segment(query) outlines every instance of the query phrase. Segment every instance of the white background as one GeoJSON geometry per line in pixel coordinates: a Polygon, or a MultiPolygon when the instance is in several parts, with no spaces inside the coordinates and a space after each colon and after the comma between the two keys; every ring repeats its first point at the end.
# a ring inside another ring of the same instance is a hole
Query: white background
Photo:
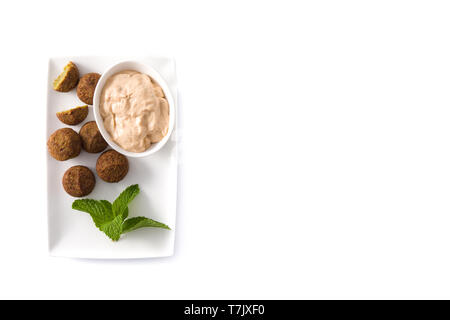
{"type": "Polygon", "coordinates": [[[397,298],[450,298],[450,3],[442,1],[75,1],[0,2],[0,15],[1,171],[0,298],[397,298]],[[176,252],[171,258],[130,261],[97,261],[48,257],[45,181],[45,107],[48,56],[95,54],[117,55],[167,53],[176,57],[179,82],[181,147],[176,252]]]}

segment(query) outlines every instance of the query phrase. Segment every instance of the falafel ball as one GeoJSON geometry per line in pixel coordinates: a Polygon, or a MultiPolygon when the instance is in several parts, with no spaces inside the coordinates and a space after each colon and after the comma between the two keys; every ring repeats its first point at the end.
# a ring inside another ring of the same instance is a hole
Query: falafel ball
{"type": "Polygon", "coordinates": [[[55,131],[48,139],[47,144],[48,150],[51,156],[57,160],[64,161],[75,157],[79,155],[81,151],[81,147],[82,143],[79,134],[70,128],[63,128],[55,131]]]}
{"type": "Polygon", "coordinates": [[[55,113],[60,121],[68,125],[76,125],[84,121],[88,114],[89,110],[87,105],[83,106],[76,107],[68,110],[67,110],[55,113]]]}
{"type": "Polygon", "coordinates": [[[82,141],[82,145],[83,149],[90,153],[97,153],[102,151],[107,148],[107,143],[102,136],[99,130],[95,121],[90,121],[83,125],[79,133],[82,141]]]}
{"type": "Polygon", "coordinates": [[[79,79],[79,72],[77,66],[71,61],[69,61],[69,62],[64,68],[63,72],[54,80],[53,85],[53,89],[60,92],[67,92],[71,90],[76,87],[79,79]]]}
{"type": "Polygon", "coordinates": [[[121,180],[125,177],[128,172],[129,166],[127,158],[123,155],[114,150],[108,150],[101,154],[98,159],[96,165],[96,170],[99,177],[103,180],[107,182],[117,182],[121,180]]]}
{"type": "Polygon", "coordinates": [[[80,78],[77,88],[77,95],[80,100],[89,105],[93,105],[93,99],[95,88],[99,79],[101,75],[97,73],[89,73],[84,75],[84,76],[80,78]]]}
{"type": "Polygon", "coordinates": [[[92,171],[88,168],[84,166],[78,165],[70,168],[65,172],[62,181],[63,187],[68,194],[75,197],[82,197],[87,195],[91,193],[95,186],[95,177],[92,171]]]}

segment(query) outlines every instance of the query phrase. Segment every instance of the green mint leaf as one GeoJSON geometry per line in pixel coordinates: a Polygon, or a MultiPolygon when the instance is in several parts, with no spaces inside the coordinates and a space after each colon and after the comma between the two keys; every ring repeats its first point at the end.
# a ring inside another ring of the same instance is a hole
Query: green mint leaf
{"type": "Polygon", "coordinates": [[[122,225],[124,221],[124,219],[123,215],[119,215],[109,222],[103,224],[100,228],[100,230],[104,232],[108,237],[114,241],[118,241],[120,238],[121,233],[122,235],[122,225]]]}
{"type": "Polygon", "coordinates": [[[112,211],[112,205],[108,201],[104,200],[99,201],[91,199],[80,199],[74,201],[72,205],[73,209],[89,213],[93,220],[96,226],[99,228],[104,224],[111,221],[114,217],[112,211]]]}
{"type": "Polygon", "coordinates": [[[140,228],[147,227],[151,227],[162,228],[170,230],[170,228],[166,225],[157,221],[143,217],[133,217],[135,218],[130,218],[124,221],[122,228],[122,233],[124,233],[132,231],[140,228]]]}
{"type": "Polygon", "coordinates": [[[81,199],[74,201],[72,205],[73,209],[89,213],[91,216],[96,226],[102,231],[110,238],[114,241],[118,241],[122,232],[122,226],[123,222],[128,214],[128,209],[126,209],[123,214],[116,217],[113,214],[112,209],[112,205],[109,201],[105,200],[81,199]]]}
{"type": "Polygon", "coordinates": [[[129,203],[139,194],[139,186],[136,184],[128,187],[119,195],[113,203],[112,206],[112,211],[115,217],[123,214],[127,208],[129,203]]]}

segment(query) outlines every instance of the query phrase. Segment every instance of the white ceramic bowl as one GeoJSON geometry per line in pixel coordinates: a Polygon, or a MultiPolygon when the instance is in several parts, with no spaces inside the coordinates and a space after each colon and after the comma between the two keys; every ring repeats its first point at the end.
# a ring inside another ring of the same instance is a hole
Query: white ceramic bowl
{"type": "Polygon", "coordinates": [[[162,148],[169,139],[174,127],[175,113],[174,100],[167,84],[157,71],[148,65],[137,61],[123,61],[108,68],[101,76],[98,82],[94,93],[93,104],[94,117],[101,134],[106,141],[113,149],[122,154],[129,157],[142,157],[152,155],[162,148]],[[168,102],[169,108],[169,127],[166,136],[160,141],[151,145],[148,149],[140,153],[127,151],[122,148],[113,141],[104,126],[103,120],[100,114],[99,108],[100,102],[100,98],[104,85],[109,77],[123,70],[134,70],[148,75],[158,83],[162,89],[168,102]]]}

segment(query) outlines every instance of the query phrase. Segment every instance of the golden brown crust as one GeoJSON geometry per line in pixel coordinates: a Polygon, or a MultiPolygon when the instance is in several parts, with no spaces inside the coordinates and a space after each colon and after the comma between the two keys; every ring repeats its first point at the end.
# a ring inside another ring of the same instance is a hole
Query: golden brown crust
{"type": "Polygon", "coordinates": [[[102,136],[99,130],[95,121],[90,121],[83,125],[83,126],[80,130],[79,134],[82,140],[82,145],[83,149],[90,153],[97,153],[102,151],[106,149],[107,143],[102,136]]]}
{"type": "Polygon", "coordinates": [[[97,73],[89,73],[82,76],[80,80],[77,87],[77,96],[78,96],[80,100],[89,105],[93,105],[93,99],[95,88],[99,79],[101,75],[97,73]]]}
{"type": "Polygon", "coordinates": [[[48,151],[53,158],[60,161],[64,161],[75,157],[79,155],[81,151],[81,139],[79,135],[73,129],[69,128],[63,128],[55,131],[49,138],[47,142],[48,151]]]}
{"type": "Polygon", "coordinates": [[[80,123],[85,120],[89,112],[89,109],[87,105],[83,106],[76,107],[68,110],[67,110],[56,113],[56,115],[60,121],[68,125],[76,125],[80,123]]]}
{"type": "Polygon", "coordinates": [[[62,181],[63,187],[68,194],[75,197],[82,197],[87,195],[91,193],[95,186],[96,181],[94,175],[90,169],[84,166],[77,165],[70,168],[66,171],[63,177],[62,181]]]}
{"type": "Polygon", "coordinates": [[[96,170],[99,177],[103,180],[107,182],[117,182],[121,180],[125,177],[128,172],[129,166],[127,158],[123,155],[114,150],[108,150],[101,154],[97,161],[96,166],[96,170]]]}
{"type": "Polygon", "coordinates": [[[79,71],[76,65],[71,61],[69,61],[69,62],[64,68],[63,72],[54,80],[53,85],[53,89],[60,92],[67,92],[71,90],[76,87],[79,79],[79,71]]]}

